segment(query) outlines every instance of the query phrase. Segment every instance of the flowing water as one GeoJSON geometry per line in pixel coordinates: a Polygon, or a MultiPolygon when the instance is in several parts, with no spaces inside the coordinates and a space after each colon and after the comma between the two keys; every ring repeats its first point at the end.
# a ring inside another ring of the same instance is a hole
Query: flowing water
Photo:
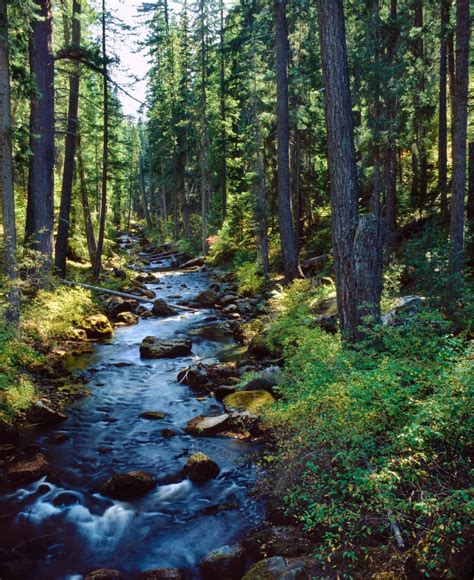
{"type": "MultiPolygon", "coordinates": [[[[97,346],[93,354],[75,359],[74,368],[90,379],[91,395],[67,409],[68,420],[55,430],[68,434],[69,439],[59,446],[52,443],[52,430],[36,433],[34,441],[48,457],[52,475],[0,498],[1,528],[0,548],[9,553],[15,547],[17,577],[32,579],[74,579],[100,567],[118,569],[127,578],[134,578],[139,571],[163,567],[179,567],[188,569],[191,577],[198,578],[197,563],[207,552],[241,538],[261,517],[261,508],[249,492],[255,479],[254,453],[258,450],[255,443],[231,438],[195,438],[183,432],[187,421],[196,416],[222,413],[222,406],[211,397],[201,400],[187,387],[176,381],[177,371],[199,358],[211,363],[228,356],[235,345],[230,337],[212,341],[200,338],[192,331],[218,322],[213,310],[183,313],[163,319],[144,319],[135,326],[116,329],[114,338],[97,346]],[[96,489],[113,473],[138,469],[152,473],[160,482],[154,490],[134,501],[116,501],[99,494],[96,489]],[[193,338],[193,355],[178,359],[140,360],[139,344],[147,334],[163,338],[193,338]],[[217,479],[198,484],[182,478],[179,473],[189,454],[202,450],[219,464],[221,471],[217,479]],[[161,411],[167,414],[164,420],[152,421],[139,418],[144,411],[161,411]],[[164,437],[161,429],[173,429],[177,436],[164,437]],[[217,504],[226,504],[229,509],[219,510],[217,504]]],[[[172,302],[171,297],[191,298],[210,285],[205,273],[170,271],[156,274],[160,283],[147,285],[160,297],[172,302]]],[[[153,263],[151,268],[170,265],[153,263]]]]}

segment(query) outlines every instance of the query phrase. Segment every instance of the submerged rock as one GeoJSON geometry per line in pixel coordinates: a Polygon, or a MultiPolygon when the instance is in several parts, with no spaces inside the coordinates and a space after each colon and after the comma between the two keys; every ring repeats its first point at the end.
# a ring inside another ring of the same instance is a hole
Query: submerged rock
{"type": "Polygon", "coordinates": [[[33,457],[26,459],[18,460],[8,467],[7,473],[10,480],[16,483],[31,482],[41,478],[49,472],[49,465],[45,456],[41,453],[37,453],[33,457]]]}
{"type": "Polygon", "coordinates": [[[176,310],[168,305],[165,300],[161,299],[156,299],[153,305],[152,311],[153,315],[159,317],[163,317],[172,316],[177,314],[177,310],[176,310]]]}
{"type": "Polygon", "coordinates": [[[82,329],[86,332],[88,339],[107,339],[113,337],[113,329],[112,325],[109,320],[105,315],[101,314],[97,314],[89,317],[84,320],[81,325],[82,329]]]}
{"type": "Polygon", "coordinates": [[[121,574],[116,570],[104,569],[100,569],[89,573],[85,576],[84,580],[106,580],[115,579],[117,580],[122,578],[121,574]]]}
{"type": "Polygon", "coordinates": [[[162,412],[158,411],[148,411],[141,414],[140,413],[140,418],[150,420],[160,420],[165,418],[166,414],[162,412]]]}
{"type": "Polygon", "coordinates": [[[200,436],[213,436],[225,431],[229,426],[229,415],[227,414],[211,417],[199,416],[192,419],[186,425],[185,431],[192,434],[200,436]]]}
{"type": "Polygon", "coordinates": [[[185,575],[183,571],[177,568],[158,568],[160,569],[151,570],[140,573],[138,577],[139,580],[185,580],[185,575]]]}
{"type": "Polygon", "coordinates": [[[156,480],[152,475],[143,471],[132,471],[127,473],[121,473],[115,474],[110,478],[101,486],[99,491],[103,494],[115,499],[126,500],[141,496],[148,492],[156,486],[156,480]]]}
{"type": "Polygon", "coordinates": [[[218,578],[229,580],[238,580],[242,577],[245,560],[245,553],[243,547],[239,544],[231,546],[224,546],[209,553],[202,559],[199,565],[200,570],[203,580],[214,580],[218,578]]]}
{"type": "Polygon", "coordinates": [[[28,409],[27,416],[28,420],[33,423],[46,425],[49,424],[54,424],[62,422],[67,419],[67,415],[53,409],[41,401],[37,401],[28,409]]]}
{"type": "Polygon", "coordinates": [[[184,467],[184,474],[193,481],[207,481],[216,478],[220,472],[220,468],[213,460],[203,453],[195,453],[189,458],[184,467]]]}
{"type": "Polygon", "coordinates": [[[161,340],[155,337],[149,336],[142,340],[140,347],[140,354],[142,358],[152,359],[169,358],[175,358],[190,355],[192,350],[192,341],[188,339],[177,339],[161,340]]]}
{"type": "Polygon", "coordinates": [[[238,391],[233,394],[226,396],[223,401],[224,406],[227,412],[231,413],[236,412],[243,412],[258,415],[262,408],[271,404],[274,402],[274,398],[268,391],[260,390],[255,390],[253,391],[238,391]]]}

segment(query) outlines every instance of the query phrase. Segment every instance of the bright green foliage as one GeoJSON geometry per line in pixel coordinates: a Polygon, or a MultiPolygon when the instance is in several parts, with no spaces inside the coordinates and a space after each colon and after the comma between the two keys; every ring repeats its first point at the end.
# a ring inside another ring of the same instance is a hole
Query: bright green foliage
{"type": "Polygon", "coordinates": [[[373,542],[389,546],[393,539],[387,512],[391,510],[402,531],[406,546],[423,549],[422,566],[426,572],[446,573],[464,544],[458,533],[469,525],[469,502],[473,501],[469,486],[469,449],[472,439],[472,403],[474,382],[472,345],[447,334],[449,325],[438,312],[428,309],[398,326],[375,328],[365,342],[353,349],[345,349],[338,338],[312,326],[307,292],[302,292],[299,283],[280,298],[283,310],[270,328],[270,339],[282,346],[287,362],[279,388],[283,399],[267,417],[277,430],[278,454],[272,469],[278,498],[284,501],[287,511],[302,522],[307,530],[316,532],[321,541],[316,550],[318,556],[331,564],[331,555],[343,553],[348,569],[353,559],[370,550],[373,542]]]}

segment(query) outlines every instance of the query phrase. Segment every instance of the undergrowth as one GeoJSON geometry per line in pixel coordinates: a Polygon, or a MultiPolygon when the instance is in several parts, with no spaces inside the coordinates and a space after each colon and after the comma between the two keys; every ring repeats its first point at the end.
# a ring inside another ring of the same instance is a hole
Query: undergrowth
{"type": "Polygon", "coordinates": [[[278,504],[282,504],[287,515],[297,520],[317,538],[315,555],[327,564],[350,575],[368,558],[373,548],[383,546],[392,553],[397,552],[389,518],[395,519],[420,573],[429,576],[456,577],[461,554],[467,550],[473,508],[472,470],[468,455],[472,452],[473,346],[461,335],[451,335],[452,323],[438,309],[429,307],[398,325],[374,328],[363,343],[355,347],[343,346],[338,335],[328,334],[315,325],[312,313],[316,303],[326,300],[332,289],[324,288],[312,290],[307,282],[298,281],[273,299],[274,319],[268,331],[268,341],[283,352],[286,362],[279,388],[282,398],[266,416],[276,435],[276,454],[270,457],[270,487],[278,504]]]}

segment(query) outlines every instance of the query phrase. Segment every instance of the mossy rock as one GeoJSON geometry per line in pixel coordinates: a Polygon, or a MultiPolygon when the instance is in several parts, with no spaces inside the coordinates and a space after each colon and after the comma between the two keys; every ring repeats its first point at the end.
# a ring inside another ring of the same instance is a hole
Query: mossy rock
{"type": "Polygon", "coordinates": [[[251,391],[239,391],[225,397],[223,401],[224,406],[227,412],[244,412],[256,415],[260,413],[263,407],[270,405],[275,401],[272,395],[268,391],[262,390],[253,390],[251,391]]]}
{"type": "Polygon", "coordinates": [[[111,323],[105,315],[101,314],[97,314],[89,317],[84,320],[81,325],[82,329],[86,332],[88,339],[107,339],[113,337],[113,328],[111,323]]]}
{"type": "Polygon", "coordinates": [[[190,480],[200,482],[216,478],[220,472],[220,468],[213,460],[203,453],[199,452],[194,454],[189,458],[184,467],[184,473],[190,480]]]}

